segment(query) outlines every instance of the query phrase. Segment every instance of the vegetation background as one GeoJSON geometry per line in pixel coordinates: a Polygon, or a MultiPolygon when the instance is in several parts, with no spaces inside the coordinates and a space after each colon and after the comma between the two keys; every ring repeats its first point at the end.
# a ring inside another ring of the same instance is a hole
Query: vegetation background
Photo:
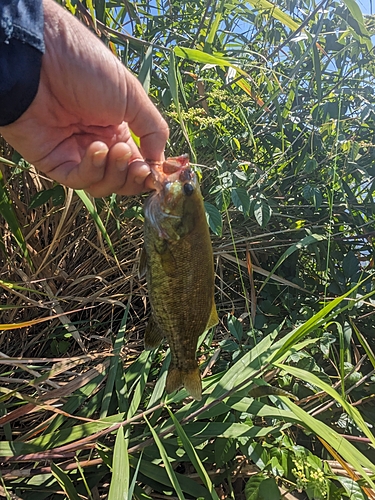
{"type": "Polygon", "coordinates": [[[184,390],[167,397],[163,391],[169,356],[166,346],[152,352],[143,352],[143,335],[149,311],[145,283],[137,278],[138,255],[142,246],[142,199],[122,198],[95,199],[52,182],[39,174],[2,141],[0,189],[1,265],[0,385],[1,461],[0,496],[10,499],[219,499],[375,499],[375,354],[374,258],[375,254],[375,60],[371,37],[375,34],[375,16],[362,14],[355,0],[249,0],[140,1],[88,0],[84,3],[66,0],[65,6],[101,38],[140,80],[171,126],[168,155],[188,154],[201,172],[208,220],[212,233],[217,279],[216,301],[221,321],[215,331],[200,339],[199,358],[204,376],[204,396],[201,402],[189,400],[184,390]]]}

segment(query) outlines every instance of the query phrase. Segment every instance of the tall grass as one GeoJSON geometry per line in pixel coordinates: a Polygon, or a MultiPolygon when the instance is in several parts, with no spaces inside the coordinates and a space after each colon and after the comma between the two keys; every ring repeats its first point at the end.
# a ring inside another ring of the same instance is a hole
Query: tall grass
{"type": "Polygon", "coordinates": [[[99,1],[67,6],[100,35],[139,78],[171,125],[170,154],[189,153],[201,172],[208,221],[212,232],[217,278],[216,301],[221,322],[199,340],[198,357],[204,377],[202,402],[191,401],[183,389],[169,397],[163,392],[170,356],[164,346],[152,352],[143,352],[143,336],[149,310],[145,283],[138,279],[137,270],[142,241],[142,198],[97,200],[50,182],[2,142],[0,192],[1,259],[0,418],[1,496],[31,500],[45,498],[210,498],[254,499],[302,492],[309,498],[374,498],[374,464],[373,405],[375,361],[373,339],[374,128],[373,96],[372,19],[363,17],[354,1],[293,4],[268,2],[122,3],[99,1]]]}

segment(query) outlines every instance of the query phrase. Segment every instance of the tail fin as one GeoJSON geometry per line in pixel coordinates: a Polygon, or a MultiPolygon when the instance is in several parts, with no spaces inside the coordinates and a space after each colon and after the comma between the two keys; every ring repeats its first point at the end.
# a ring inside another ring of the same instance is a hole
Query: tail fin
{"type": "Polygon", "coordinates": [[[166,392],[169,394],[184,387],[191,396],[199,402],[202,398],[202,385],[199,368],[197,367],[190,371],[183,371],[176,368],[171,368],[168,373],[166,383],[166,392]]]}

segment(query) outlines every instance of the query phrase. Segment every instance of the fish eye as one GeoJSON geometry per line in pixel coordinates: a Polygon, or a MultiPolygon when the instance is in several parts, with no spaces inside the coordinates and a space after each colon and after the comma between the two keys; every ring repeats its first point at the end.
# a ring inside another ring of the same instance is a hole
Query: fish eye
{"type": "Polygon", "coordinates": [[[185,195],[189,196],[193,194],[194,190],[194,189],[193,185],[189,183],[185,183],[183,187],[183,192],[184,190],[185,195]]]}

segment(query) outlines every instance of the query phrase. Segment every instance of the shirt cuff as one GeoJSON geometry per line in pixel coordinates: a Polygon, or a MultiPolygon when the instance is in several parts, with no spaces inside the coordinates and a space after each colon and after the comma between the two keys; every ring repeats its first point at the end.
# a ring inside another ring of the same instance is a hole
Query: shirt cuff
{"type": "Polygon", "coordinates": [[[45,49],[44,44],[44,30],[43,9],[42,0],[9,0],[0,2],[0,126],[5,126],[17,120],[28,108],[34,99],[38,89],[43,55],[45,49]]]}

